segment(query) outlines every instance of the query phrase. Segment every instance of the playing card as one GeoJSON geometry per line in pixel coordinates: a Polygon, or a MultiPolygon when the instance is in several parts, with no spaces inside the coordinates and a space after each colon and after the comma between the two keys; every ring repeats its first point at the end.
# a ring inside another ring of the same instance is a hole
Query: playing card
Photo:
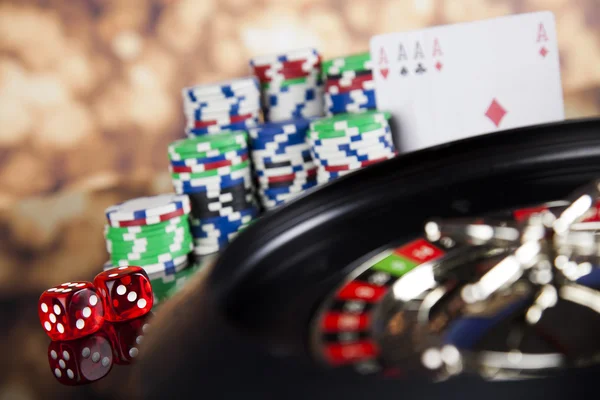
{"type": "Polygon", "coordinates": [[[556,121],[564,119],[564,111],[555,23],[551,12],[538,12],[469,23],[436,27],[413,32],[386,34],[373,37],[371,41],[371,55],[374,62],[374,74],[378,109],[391,111],[394,137],[400,150],[406,152],[475,135],[524,126],[556,121]]]}

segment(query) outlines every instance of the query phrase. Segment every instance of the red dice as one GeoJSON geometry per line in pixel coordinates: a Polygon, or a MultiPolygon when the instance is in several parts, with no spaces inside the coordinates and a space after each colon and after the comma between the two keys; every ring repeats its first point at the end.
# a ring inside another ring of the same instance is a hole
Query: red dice
{"type": "Polygon", "coordinates": [[[104,306],[106,320],[114,322],[124,321],[140,317],[148,313],[151,309],[153,305],[153,296],[151,284],[147,274],[142,268],[133,266],[112,268],[97,275],[94,280],[94,284],[101,296],[104,306]]]}
{"type": "Polygon", "coordinates": [[[106,334],[112,344],[113,348],[114,363],[118,365],[127,365],[134,361],[135,357],[139,354],[139,347],[143,340],[144,335],[146,334],[149,326],[148,321],[153,314],[149,313],[141,317],[124,322],[110,322],[106,321],[102,329],[106,334]]]}
{"type": "Polygon", "coordinates": [[[52,373],[60,383],[71,386],[85,384],[101,379],[109,373],[113,364],[113,359],[111,343],[101,332],[76,340],[66,341],[52,341],[48,348],[48,360],[52,373]]]}
{"type": "Polygon", "coordinates": [[[103,303],[93,284],[89,282],[82,281],[78,282],[68,282],[49,289],[42,293],[38,303],[38,315],[45,332],[53,340],[73,340],[94,333],[100,329],[104,321],[104,310],[103,303]]]}

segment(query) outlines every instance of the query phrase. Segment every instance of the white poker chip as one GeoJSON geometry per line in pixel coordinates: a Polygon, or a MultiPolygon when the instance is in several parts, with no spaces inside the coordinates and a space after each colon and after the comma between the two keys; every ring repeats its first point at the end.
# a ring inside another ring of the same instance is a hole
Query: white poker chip
{"type": "Polygon", "coordinates": [[[284,53],[261,55],[253,57],[250,61],[250,65],[254,67],[270,65],[275,63],[309,59],[319,55],[318,51],[313,48],[301,48],[303,49],[298,49],[284,52],[284,53]]]}
{"type": "Polygon", "coordinates": [[[184,99],[188,98],[194,102],[194,98],[220,98],[237,97],[242,94],[247,93],[254,93],[258,91],[258,81],[253,77],[245,77],[236,79],[207,84],[196,85],[182,89],[182,94],[184,99]]]}
{"type": "Polygon", "coordinates": [[[183,209],[185,213],[189,213],[190,207],[190,202],[188,196],[184,195],[170,194],[164,194],[150,197],[143,197],[126,201],[120,204],[106,208],[105,213],[109,223],[121,222],[145,219],[150,220],[156,220],[155,224],[162,221],[158,220],[163,216],[176,212],[178,210],[183,209]]]}

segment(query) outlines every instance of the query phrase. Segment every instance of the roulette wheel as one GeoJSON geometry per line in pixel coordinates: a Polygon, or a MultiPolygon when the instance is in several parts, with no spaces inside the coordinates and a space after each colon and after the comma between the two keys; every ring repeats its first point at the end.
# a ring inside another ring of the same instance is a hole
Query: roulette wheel
{"type": "Polygon", "coordinates": [[[272,398],[276,399],[449,398],[547,398],[583,397],[595,390],[600,328],[596,239],[598,185],[594,182],[600,175],[600,119],[535,126],[467,139],[401,156],[369,167],[339,179],[263,216],[234,240],[222,255],[157,312],[137,364],[132,367],[133,395],[149,398],[272,398]]]}

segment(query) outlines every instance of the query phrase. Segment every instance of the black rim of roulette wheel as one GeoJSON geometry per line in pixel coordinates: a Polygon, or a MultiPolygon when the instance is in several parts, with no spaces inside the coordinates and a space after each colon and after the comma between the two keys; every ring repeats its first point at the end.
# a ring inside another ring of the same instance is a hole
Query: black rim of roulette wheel
{"type": "MultiPolygon", "coordinates": [[[[465,306],[465,285],[471,288],[505,258],[512,257],[533,231],[543,233],[538,237],[545,254],[557,255],[552,244],[557,237],[547,216],[552,214],[558,222],[573,192],[600,177],[600,120],[581,120],[518,129],[467,139],[405,155],[367,168],[312,191],[297,200],[263,216],[235,240],[217,260],[206,281],[211,296],[220,312],[240,331],[259,341],[270,354],[306,357],[318,364],[391,375],[416,373],[441,378],[464,371],[502,378],[517,373],[545,375],[548,371],[568,365],[585,365],[597,350],[589,348],[591,337],[555,328],[567,325],[564,315],[584,321],[589,332],[598,332],[598,322],[590,322],[598,314],[589,307],[582,311],[546,304],[548,287],[560,288],[566,277],[555,274],[551,279],[531,279],[534,273],[541,276],[540,268],[528,266],[508,284],[465,306]],[[429,272],[436,285],[416,293],[413,299],[402,299],[398,282],[404,280],[405,291],[420,285],[418,275],[406,284],[406,276],[431,264],[429,272]],[[477,236],[465,234],[464,227],[476,225],[495,230],[485,243],[473,243],[477,236]],[[543,306],[535,324],[527,323],[532,303],[543,306]],[[426,236],[423,226],[433,219],[441,235],[426,236]],[[381,261],[392,255],[404,259],[405,265],[381,261]],[[426,322],[414,329],[414,320],[426,312],[426,322]],[[502,233],[505,228],[519,235],[508,240],[502,233]],[[457,364],[457,347],[461,358],[457,364]]],[[[594,257],[585,259],[586,265],[596,265],[594,257]]],[[[536,265],[548,266],[537,257],[536,265]]]]}

